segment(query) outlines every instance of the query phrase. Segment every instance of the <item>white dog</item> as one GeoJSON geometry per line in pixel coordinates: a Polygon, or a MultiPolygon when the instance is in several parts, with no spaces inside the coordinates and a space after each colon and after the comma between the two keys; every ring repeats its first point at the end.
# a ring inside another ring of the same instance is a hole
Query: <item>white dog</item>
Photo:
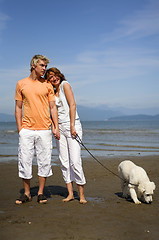
{"type": "Polygon", "coordinates": [[[135,204],[139,204],[141,203],[138,199],[138,198],[143,201],[147,203],[151,203],[152,201],[152,197],[154,189],[155,191],[155,186],[154,182],[150,182],[150,181],[145,170],[143,168],[136,165],[132,162],[129,160],[125,160],[121,162],[118,167],[118,171],[120,175],[121,181],[121,186],[123,194],[123,197],[127,198],[127,192],[129,192],[132,199],[135,203],[135,204]]]}

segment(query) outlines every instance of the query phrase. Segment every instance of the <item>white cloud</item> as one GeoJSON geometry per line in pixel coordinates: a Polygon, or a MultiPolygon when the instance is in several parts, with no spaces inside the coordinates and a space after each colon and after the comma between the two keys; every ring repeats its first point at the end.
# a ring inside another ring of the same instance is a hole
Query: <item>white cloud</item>
{"type": "Polygon", "coordinates": [[[159,61],[158,56],[156,56],[157,51],[153,50],[149,50],[142,48],[123,48],[119,49],[113,48],[106,51],[89,51],[81,53],[77,56],[77,62],[71,65],[63,65],[59,67],[64,73],[68,79],[72,80],[75,87],[84,86],[91,84],[109,81],[125,80],[124,79],[128,80],[134,78],[139,78],[139,76],[146,76],[150,71],[155,72],[153,71],[158,71],[159,67],[159,61]]]}
{"type": "Polygon", "coordinates": [[[150,107],[155,106],[159,103],[159,99],[157,95],[154,95],[156,90],[154,89],[158,88],[159,63],[158,52],[156,49],[149,49],[142,47],[134,47],[124,47],[120,48],[116,47],[102,51],[88,51],[79,53],[76,57],[76,59],[73,64],[67,65],[64,64],[58,67],[62,70],[68,80],[71,84],[75,93],[76,99],[78,104],[90,106],[101,104],[106,104],[110,106],[122,106],[141,107],[148,106],[150,107]]]}
{"type": "Polygon", "coordinates": [[[8,16],[5,14],[0,12],[0,34],[2,30],[5,29],[6,25],[6,22],[10,19],[9,16],[8,16]]]}
{"type": "Polygon", "coordinates": [[[150,0],[148,4],[142,9],[137,11],[132,15],[124,19],[122,19],[119,23],[119,27],[111,33],[110,32],[108,37],[107,34],[104,38],[104,41],[108,41],[120,39],[120,38],[131,37],[132,39],[146,37],[159,34],[159,1],[157,0],[150,0]]]}
{"type": "MultiPolygon", "coordinates": [[[[3,85],[6,85],[7,87],[8,83],[12,83],[28,76],[30,73],[28,69],[29,68],[23,67],[22,68],[12,69],[0,69],[0,73],[1,79],[5,79],[5,81],[3,81],[3,85]]],[[[2,85],[2,82],[1,83],[2,85]]]]}

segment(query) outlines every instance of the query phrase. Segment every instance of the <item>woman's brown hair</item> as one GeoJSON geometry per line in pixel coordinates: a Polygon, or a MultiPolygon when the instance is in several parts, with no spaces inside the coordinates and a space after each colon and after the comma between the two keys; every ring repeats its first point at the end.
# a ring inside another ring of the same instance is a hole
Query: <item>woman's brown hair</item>
{"type": "Polygon", "coordinates": [[[56,77],[57,76],[60,77],[60,82],[65,81],[66,81],[65,77],[60,71],[60,70],[54,67],[50,68],[45,72],[45,74],[44,78],[49,81],[49,75],[50,73],[54,73],[56,77]]]}

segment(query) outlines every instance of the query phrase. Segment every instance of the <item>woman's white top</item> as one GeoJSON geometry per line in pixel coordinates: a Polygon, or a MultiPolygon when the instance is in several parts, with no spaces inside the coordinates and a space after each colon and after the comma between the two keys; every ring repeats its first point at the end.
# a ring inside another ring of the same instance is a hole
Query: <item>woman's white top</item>
{"type": "MultiPolygon", "coordinates": [[[[64,87],[63,89],[64,84],[70,84],[66,81],[62,81],[60,86],[59,97],[56,97],[55,95],[55,102],[57,107],[58,113],[58,123],[70,122],[70,114],[69,105],[66,98],[64,91],[64,87]]],[[[77,112],[76,110],[76,115],[75,119],[79,119],[79,117],[77,112]]]]}

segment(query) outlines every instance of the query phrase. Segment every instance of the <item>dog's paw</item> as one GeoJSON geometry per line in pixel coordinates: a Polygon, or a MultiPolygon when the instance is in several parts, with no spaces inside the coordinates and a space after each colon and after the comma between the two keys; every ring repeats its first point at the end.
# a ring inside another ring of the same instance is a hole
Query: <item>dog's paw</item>
{"type": "Polygon", "coordinates": [[[141,204],[141,202],[140,201],[136,201],[135,204],[141,204]]]}

